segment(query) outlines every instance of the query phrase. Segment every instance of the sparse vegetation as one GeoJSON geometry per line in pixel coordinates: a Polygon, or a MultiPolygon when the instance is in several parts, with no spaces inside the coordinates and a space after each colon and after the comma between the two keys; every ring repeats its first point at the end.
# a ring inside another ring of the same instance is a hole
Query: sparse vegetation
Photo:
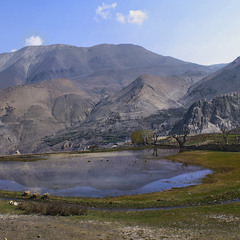
{"type": "Polygon", "coordinates": [[[152,144],[153,140],[153,131],[151,130],[143,130],[137,129],[139,130],[135,130],[131,135],[131,138],[132,144],[140,145],[141,144],[152,144]]]}
{"type": "Polygon", "coordinates": [[[87,209],[84,207],[80,205],[76,204],[68,204],[60,202],[55,201],[53,202],[46,202],[48,203],[41,202],[25,201],[21,203],[20,203],[17,208],[24,211],[24,213],[28,214],[35,213],[45,215],[51,215],[53,216],[58,215],[63,216],[82,215],[87,215],[87,209]]]}
{"type": "MultiPolygon", "coordinates": [[[[185,146],[189,146],[193,145],[198,146],[210,144],[218,145],[219,147],[225,145],[226,145],[224,139],[222,135],[222,133],[208,133],[208,134],[188,135],[185,144],[185,146]]],[[[171,136],[165,136],[167,137],[162,137],[158,139],[158,142],[162,145],[166,145],[179,146],[179,145],[175,139],[171,136]]],[[[239,144],[238,138],[239,140],[239,135],[234,133],[230,133],[228,136],[228,145],[233,145],[233,144],[237,145],[239,144]],[[237,144],[236,143],[236,137],[237,139],[237,144]]]]}
{"type": "Polygon", "coordinates": [[[180,148],[183,148],[184,147],[187,140],[187,136],[189,133],[189,132],[187,128],[183,128],[183,135],[173,135],[173,137],[178,143],[180,148]]]}
{"type": "Polygon", "coordinates": [[[143,144],[144,142],[142,131],[139,129],[137,130],[135,130],[131,135],[131,140],[133,144],[143,144]]]}

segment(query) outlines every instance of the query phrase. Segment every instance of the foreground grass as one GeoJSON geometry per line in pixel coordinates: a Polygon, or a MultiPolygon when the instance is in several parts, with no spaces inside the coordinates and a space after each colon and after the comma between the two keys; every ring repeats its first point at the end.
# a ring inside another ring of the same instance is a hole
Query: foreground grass
{"type": "MultiPolygon", "coordinates": [[[[60,223],[64,222],[65,227],[74,225],[82,222],[86,223],[80,228],[86,232],[92,224],[95,227],[106,223],[111,225],[111,229],[108,229],[109,233],[119,232],[119,227],[121,227],[121,232],[124,233],[122,238],[121,236],[112,239],[168,239],[166,238],[175,239],[239,239],[240,231],[240,203],[232,203],[213,206],[204,206],[152,211],[142,211],[138,212],[134,211],[89,211],[87,215],[59,218],[60,223]],[[66,223],[67,220],[68,226],[66,223]]],[[[13,206],[7,206],[5,200],[4,202],[0,201],[0,212],[6,207],[8,208],[8,213],[18,215],[22,213],[13,206]]],[[[98,236],[98,231],[94,234],[98,236]]],[[[7,213],[6,208],[3,212],[7,213]]],[[[59,229],[60,225],[55,226],[59,229]]],[[[95,240],[100,238],[91,238],[95,240]]],[[[28,219],[25,215],[24,219],[28,219]]],[[[30,228],[28,231],[32,231],[30,228]]],[[[46,218],[47,223],[49,224],[46,218]]]]}
{"type": "Polygon", "coordinates": [[[166,238],[175,239],[239,239],[240,229],[239,223],[240,223],[240,203],[232,203],[230,204],[226,204],[215,206],[203,206],[165,210],[150,211],[134,212],[131,211],[127,212],[118,211],[108,212],[109,211],[101,212],[93,212],[88,215],[88,219],[102,222],[106,221],[111,222],[120,222],[128,226],[139,226],[135,230],[139,235],[140,238],[146,228],[150,228],[154,229],[158,232],[162,232],[161,238],[146,238],[149,239],[168,239],[166,238]]]}

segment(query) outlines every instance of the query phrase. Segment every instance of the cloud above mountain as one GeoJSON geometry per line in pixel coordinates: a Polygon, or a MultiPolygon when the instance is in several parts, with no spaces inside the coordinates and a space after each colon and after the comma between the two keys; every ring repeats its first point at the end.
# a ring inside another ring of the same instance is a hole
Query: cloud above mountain
{"type": "MultiPolygon", "coordinates": [[[[148,15],[145,11],[139,10],[129,10],[128,14],[124,15],[123,13],[117,12],[115,16],[116,21],[120,22],[121,23],[128,23],[133,24],[142,25],[144,21],[148,19],[148,15]]],[[[105,20],[113,19],[112,18],[112,11],[117,8],[117,2],[110,4],[105,4],[103,1],[102,5],[99,5],[95,11],[96,13],[95,20],[99,22],[99,18],[97,17],[100,17],[105,20]]]]}
{"type": "Polygon", "coordinates": [[[125,23],[125,16],[121,13],[117,13],[116,15],[116,19],[118,22],[125,23]]]}
{"type": "Polygon", "coordinates": [[[25,39],[25,46],[36,46],[43,45],[43,41],[41,37],[39,36],[32,35],[31,37],[25,39]]]}
{"type": "Polygon", "coordinates": [[[135,24],[142,25],[144,21],[148,19],[148,17],[147,13],[144,12],[140,10],[130,10],[129,13],[128,18],[128,22],[132,24],[135,24]]]}
{"type": "Polygon", "coordinates": [[[112,14],[111,15],[111,10],[116,8],[117,7],[117,3],[116,2],[112,4],[107,5],[109,4],[102,3],[102,5],[98,6],[96,10],[96,15],[101,17],[102,18],[106,20],[106,19],[110,19],[112,14]]]}
{"type": "Polygon", "coordinates": [[[119,22],[124,23],[129,22],[127,23],[133,24],[142,25],[144,21],[148,19],[148,17],[147,13],[141,10],[130,10],[128,15],[126,16],[125,16],[121,13],[117,13],[116,16],[116,20],[119,22]]]}

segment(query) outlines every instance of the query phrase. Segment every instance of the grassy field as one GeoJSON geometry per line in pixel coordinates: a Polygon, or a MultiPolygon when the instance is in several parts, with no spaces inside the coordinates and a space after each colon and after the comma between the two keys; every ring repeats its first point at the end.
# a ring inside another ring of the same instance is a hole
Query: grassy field
{"type": "MultiPolygon", "coordinates": [[[[223,136],[221,133],[209,133],[207,134],[189,135],[187,137],[186,146],[193,145],[198,145],[213,144],[224,145],[225,143],[223,136]]],[[[171,136],[166,136],[168,137],[163,137],[159,138],[158,143],[163,145],[166,144],[178,146],[177,141],[171,136]]],[[[228,144],[238,144],[239,140],[239,135],[229,134],[228,139],[228,144]]]]}
{"type": "MultiPolygon", "coordinates": [[[[129,235],[118,239],[160,239],[240,239],[240,202],[224,203],[228,200],[240,199],[240,153],[227,152],[194,151],[178,153],[167,158],[173,161],[179,161],[185,164],[194,164],[206,167],[214,171],[214,173],[205,177],[202,184],[183,188],[178,188],[149,194],[102,198],[64,198],[51,196],[49,201],[53,202],[57,200],[64,203],[74,203],[89,207],[102,208],[107,209],[104,211],[96,210],[88,210],[87,216],[74,216],[66,217],[71,221],[93,221],[99,223],[105,222],[120,223],[124,226],[125,232],[127,226],[131,227],[129,235]],[[129,209],[136,209],[166,207],[175,206],[178,208],[164,210],[138,211],[129,211],[129,209]],[[159,232],[161,228],[161,235],[159,232]],[[116,209],[122,209],[117,211],[116,209]]],[[[22,214],[24,212],[13,206],[8,205],[6,200],[0,200],[0,213],[22,214]]],[[[1,196],[16,198],[23,198],[20,193],[1,192],[1,196]]]]}

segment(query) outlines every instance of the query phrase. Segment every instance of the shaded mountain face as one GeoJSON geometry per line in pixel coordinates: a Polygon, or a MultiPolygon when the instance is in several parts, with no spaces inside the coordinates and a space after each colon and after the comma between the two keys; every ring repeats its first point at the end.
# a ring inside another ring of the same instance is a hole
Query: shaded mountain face
{"type": "Polygon", "coordinates": [[[240,92],[230,94],[226,95],[222,95],[212,99],[209,103],[207,100],[200,100],[191,105],[181,121],[180,121],[173,127],[172,133],[181,133],[184,126],[188,127],[189,131],[194,134],[197,133],[203,133],[220,132],[222,127],[230,128],[237,128],[240,124],[240,92]]]}
{"type": "Polygon", "coordinates": [[[64,45],[36,46],[25,47],[13,53],[0,54],[0,88],[4,88],[17,85],[34,84],[46,80],[58,78],[67,78],[79,84],[75,86],[85,91],[89,94],[98,98],[115,93],[132,82],[134,79],[143,74],[150,74],[160,76],[180,75],[192,71],[193,79],[196,71],[205,76],[215,70],[216,66],[203,66],[178,60],[174,58],[162,56],[149,51],[139,46],[128,44],[113,45],[109,44],[103,44],[87,48],[64,45]]]}
{"type": "Polygon", "coordinates": [[[181,101],[185,106],[189,106],[194,102],[201,99],[205,98],[208,100],[210,100],[217,96],[222,94],[226,94],[238,91],[240,91],[240,57],[238,57],[238,58],[226,66],[215,73],[212,74],[204,78],[200,81],[192,85],[189,90],[187,94],[183,97],[181,101]]]}
{"type": "Polygon", "coordinates": [[[18,149],[21,151],[30,152],[41,140],[45,136],[53,134],[61,129],[65,129],[73,124],[83,121],[87,116],[94,106],[94,104],[90,98],[84,93],[76,89],[69,80],[61,79],[50,81],[51,82],[41,82],[41,84],[33,85],[17,86],[0,91],[0,152],[3,154],[14,153],[18,149]]]}

